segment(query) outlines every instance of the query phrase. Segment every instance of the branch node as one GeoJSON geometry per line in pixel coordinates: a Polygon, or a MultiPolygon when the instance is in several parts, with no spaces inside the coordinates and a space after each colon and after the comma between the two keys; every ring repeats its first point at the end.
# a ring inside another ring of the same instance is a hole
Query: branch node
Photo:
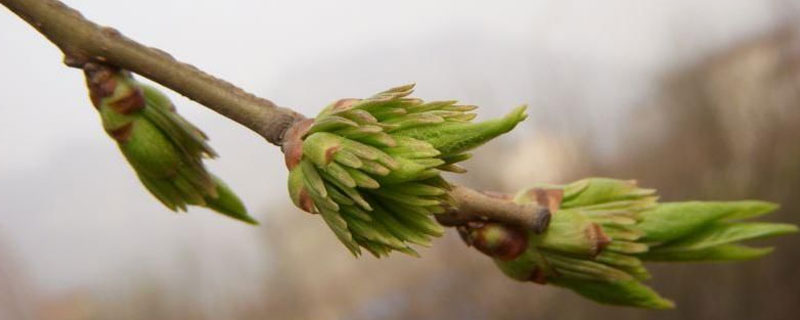
{"type": "Polygon", "coordinates": [[[519,226],[538,234],[544,232],[550,224],[551,209],[538,204],[520,204],[514,203],[509,195],[479,192],[468,188],[456,185],[451,192],[456,204],[443,214],[435,216],[440,224],[447,226],[466,226],[473,227],[488,221],[501,222],[519,226]]]}

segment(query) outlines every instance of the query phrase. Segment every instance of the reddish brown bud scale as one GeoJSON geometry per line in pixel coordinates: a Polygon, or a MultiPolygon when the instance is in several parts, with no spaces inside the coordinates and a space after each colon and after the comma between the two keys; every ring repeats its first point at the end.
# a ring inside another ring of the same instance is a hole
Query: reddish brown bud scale
{"type": "Polygon", "coordinates": [[[87,86],[89,89],[90,98],[95,108],[99,108],[102,99],[112,95],[117,87],[117,83],[114,76],[118,70],[110,67],[92,63],[87,63],[84,67],[84,71],[86,78],[87,86]]]}
{"type": "Polygon", "coordinates": [[[563,197],[563,190],[559,189],[555,189],[533,188],[528,193],[532,199],[535,199],[536,203],[549,209],[551,213],[555,213],[560,207],[563,197]]]}
{"type": "Polygon", "coordinates": [[[540,268],[539,267],[535,267],[531,273],[529,278],[527,280],[542,285],[547,284],[547,276],[544,271],[540,268]]]}
{"type": "Polygon", "coordinates": [[[302,189],[300,192],[299,197],[299,205],[300,209],[309,213],[315,213],[314,210],[314,205],[313,200],[306,189],[302,189]]]}
{"type": "Polygon", "coordinates": [[[325,152],[324,160],[326,164],[330,164],[333,161],[334,157],[339,150],[341,146],[335,146],[327,149],[325,152]]]}
{"type": "Polygon", "coordinates": [[[131,88],[131,90],[124,96],[108,104],[113,110],[121,114],[130,114],[141,109],[145,108],[145,100],[143,95],[141,91],[137,88],[131,88]]]}
{"type": "Polygon", "coordinates": [[[524,253],[528,246],[528,236],[526,232],[518,228],[497,223],[487,223],[481,227],[472,229],[470,233],[471,242],[474,247],[485,254],[498,259],[506,261],[512,260],[524,253]]]}
{"type": "Polygon", "coordinates": [[[593,256],[595,256],[602,252],[611,242],[611,238],[606,235],[601,226],[593,222],[590,227],[585,230],[587,236],[594,244],[593,256]]]}
{"type": "Polygon", "coordinates": [[[294,168],[299,164],[303,154],[303,138],[314,123],[314,119],[304,119],[297,122],[287,130],[282,149],[284,153],[285,163],[288,169],[290,170],[294,168]]]}
{"type": "Polygon", "coordinates": [[[341,110],[346,109],[356,103],[360,101],[361,101],[361,99],[349,98],[344,98],[346,99],[341,99],[334,103],[332,110],[341,110]]]}
{"type": "Polygon", "coordinates": [[[120,143],[125,143],[130,139],[134,123],[130,122],[118,128],[108,131],[108,134],[115,140],[120,143]]]}
{"type": "Polygon", "coordinates": [[[459,226],[457,226],[456,229],[460,237],[465,244],[469,247],[473,246],[473,242],[471,237],[470,236],[470,230],[467,226],[463,225],[459,226]]]}

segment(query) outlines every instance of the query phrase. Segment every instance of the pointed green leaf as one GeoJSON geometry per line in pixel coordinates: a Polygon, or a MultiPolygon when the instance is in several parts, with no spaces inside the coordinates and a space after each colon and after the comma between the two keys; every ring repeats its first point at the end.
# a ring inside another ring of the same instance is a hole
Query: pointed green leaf
{"type": "Polygon", "coordinates": [[[355,188],[357,185],[355,180],[351,176],[345,168],[336,163],[330,163],[322,170],[330,176],[335,179],[338,183],[349,188],[355,188]]]}
{"type": "Polygon", "coordinates": [[[577,280],[565,278],[556,278],[550,281],[556,285],[569,288],[573,290],[577,293],[589,299],[605,304],[628,306],[655,309],[669,309],[674,308],[674,302],[663,298],[650,288],[635,280],[611,282],[593,281],[577,280]]]}
{"type": "Polygon", "coordinates": [[[666,262],[711,262],[734,261],[749,260],[762,257],[772,252],[774,248],[756,248],[747,246],[732,244],[727,244],[718,246],[696,250],[661,250],[655,249],[649,252],[639,255],[640,258],[647,261],[666,262]]]}
{"type": "Polygon", "coordinates": [[[310,161],[303,159],[300,163],[300,167],[302,171],[305,184],[312,192],[322,198],[327,197],[327,193],[326,189],[325,184],[318,171],[314,165],[310,161]]]}
{"type": "Polygon", "coordinates": [[[309,135],[320,132],[328,132],[342,129],[350,127],[358,127],[358,123],[348,119],[342,117],[336,116],[327,116],[321,118],[315,122],[313,126],[309,129],[308,134],[309,135]]]}
{"type": "Polygon", "coordinates": [[[343,243],[354,256],[360,255],[360,250],[359,246],[353,238],[352,235],[348,229],[346,221],[336,211],[325,209],[320,210],[320,214],[326,223],[334,233],[337,238],[343,243]]]}
{"type": "Polygon", "coordinates": [[[708,202],[693,201],[689,202],[661,203],[654,209],[646,212],[641,216],[645,219],[639,224],[639,229],[646,233],[642,241],[662,243],[682,238],[718,220],[725,219],[730,216],[741,216],[742,209],[742,204],[738,202],[708,202]]]}
{"type": "Polygon", "coordinates": [[[699,232],[688,236],[677,241],[658,246],[659,251],[663,252],[674,250],[698,250],[731,243],[748,240],[770,237],[794,233],[798,231],[797,226],[789,224],[773,223],[754,223],[717,223],[699,232]]]}
{"type": "Polygon", "coordinates": [[[359,170],[347,168],[345,168],[350,175],[356,183],[358,187],[369,189],[376,189],[380,187],[380,183],[373,179],[368,175],[359,170]]]}
{"type": "Polygon", "coordinates": [[[445,156],[462,153],[479,146],[498,136],[511,130],[520,122],[526,118],[524,105],[514,110],[509,114],[502,118],[478,123],[466,123],[456,122],[425,126],[413,127],[409,129],[394,131],[393,134],[410,137],[430,143],[445,156]]]}
{"type": "Polygon", "coordinates": [[[215,176],[212,176],[217,187],[217,197],[213,198],[209,197],[204,198],[208,207],[222,214],[241,221],[254,225],[258,225],[257,221],[248,215],[247,210],[242,202],[238,197],[222,180],[215,176]]]}
{"type": "Polygon", "coordinates": [[[318,167],[324,167],[333,161],[337,152],[343,148],[343,138],[334,134],[324,132],[320,132],[309,135],[303,142],[303,158],[311,161],[318,167]]]}
{"type": "Polygon", "coordinates": [[[642,189],[637,187],[635,181],[631,181],[603,178],[591,178],[586,180],[585,186],[578,182],[575,187],[579,188],[579,196],[574,190],[565,190],[565,197],[562,201],[562,208],[586,207],[594,205],[597,210],[602,206],[602,208],[609,208],[614,207],[613,203],[624,201],[635,201],[655,193],[655,190],[649,189],[642,189]]]}
{"type": "Polygon", "coordinates": [[[344,205],[340,208],[340,212],[349,216],[360,219],[364,221],[368,222],[372,221],[372,218],[367,212],[360,208],[356,206],[348,205],[344,205]]]}

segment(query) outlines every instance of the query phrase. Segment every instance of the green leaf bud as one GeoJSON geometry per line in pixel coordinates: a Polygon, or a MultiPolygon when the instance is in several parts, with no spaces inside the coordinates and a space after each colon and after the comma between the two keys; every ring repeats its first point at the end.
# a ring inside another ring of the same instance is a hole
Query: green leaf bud
{"type": "Polygon", "coordinates": [[[472,124],[474,106],[457,105],[455,101],[426,102],[408,96],[412,93],[413,85],[406,85],[381,92],[367,99],[343,99],[329,105],[314,119],[297,124],[291,129],[284,151],[289,169],[289,189],[293,202],[304,211],[320,214],[339,239],[353,254],[359,255],[364,248],[377,257],[384,257],[394,250],[417,256],[410,244],[429,246],[432,238],[441,236],[444,231],[432,215],[444,212],[444,206],[452,201],[448,194],[450,186],[441,176],[442,171],[462,171],[454,164],[470,157],[463,152],[474,148],[511,129],[525,118],[524,108],[518,108],[505,118],[472,124]]]}
{"type": "Polygon", "coordinates": [[[467,242],[493,258],[502,272],[513,279],[543,284],[547,283],[568,288],[583,296],[601,303],[657,309],[672,308],[674,304],[640,282],[651,277],[642,262],[737,261],[758,258],[771,252],[772,248],[754,248],[739,244],[743,241],[796,233],[798,228],[791,224],[748,222],[743,220],[763,215],[778,208],[775,204],[759,201],[657,203],[654,189],[640,189],[635,182],[602,178],[589,178],[566,185],[544,185],[520,191],[513,199],[518,204],[536,203],[551,208],[552,216],[548,229],[539,234],[526,230],[527,243],[523,252],[514,251],[521,246],[511,241],[509,235],[522,230],[515,227],[491,222],[483,224],[466,226],[461,231],[467,242]],[[497,254],[512,251],[513,255],[497,254]]]}
{"type": "Polygon", "coordinates": [[[206,144],[207,136],[177,113],[169,99],[156,89],[136,81],[129,72],[95,64],[89,64],[84,67],[91,99],[100,115],[103,127],[114,140],[144,186],[169,209],[175,211],[185,211],[188,205],[204,206],[222,214],[247,223],[256,224],[255,220],[250,217],[241,201],[221,180],[207,172],[202,159],[215,157],[216,153],[206,144]]]}

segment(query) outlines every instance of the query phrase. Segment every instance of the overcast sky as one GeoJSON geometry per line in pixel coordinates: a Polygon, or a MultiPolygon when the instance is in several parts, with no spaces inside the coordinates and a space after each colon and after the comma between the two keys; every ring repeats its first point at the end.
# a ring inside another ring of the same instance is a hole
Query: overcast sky
{"type": "MultiPolygon", "coordinates": [[[[457,99],[482,106],[481,115],[496,115],[524,102],[531,105],[532,114],[576,113],[575,121],[612,126],[625,123],[625,110],[643,103],[664,71],[699,59],[716,49],[767,30],[785,16],[779,1],[724,0],[710,1],[391,1],[245,1],[151,0],[66,1],[100,24],[112,25],[134,39],[159,48],[261,96],[309,115],[337,98],[365,96],[398,84],[417,82],[417,96],[427,99],[457,99]]],[[[25,23],[3,8],[0,13],[0,242],[13,251],[14,260],[43,290],[56,291],[123,278],[129,271],[147,268],[175,271],[188,247],[211,276],[234,262],[242,266],[241,272],[260,272],[259,256],[265,254],[257,242],[252,228],[199,209],[178,216],[170,214],[141,187],[114,144],[101,130],[98,117],[88,100],[81,72],[62,66],[60,52],[25,23]]],[[[273,212],[289,205],[284,183],[286,175],[279,150],[243,128],[171,92],[180,112],[207,132],[221,157],[209,166],[232,185],[262,223],[296,212],[273,212]]],[[[613,140],[597,142],[613,149],[613,140]]],[[[521,126],[532,131],[534,120],[521,126]]]]}

